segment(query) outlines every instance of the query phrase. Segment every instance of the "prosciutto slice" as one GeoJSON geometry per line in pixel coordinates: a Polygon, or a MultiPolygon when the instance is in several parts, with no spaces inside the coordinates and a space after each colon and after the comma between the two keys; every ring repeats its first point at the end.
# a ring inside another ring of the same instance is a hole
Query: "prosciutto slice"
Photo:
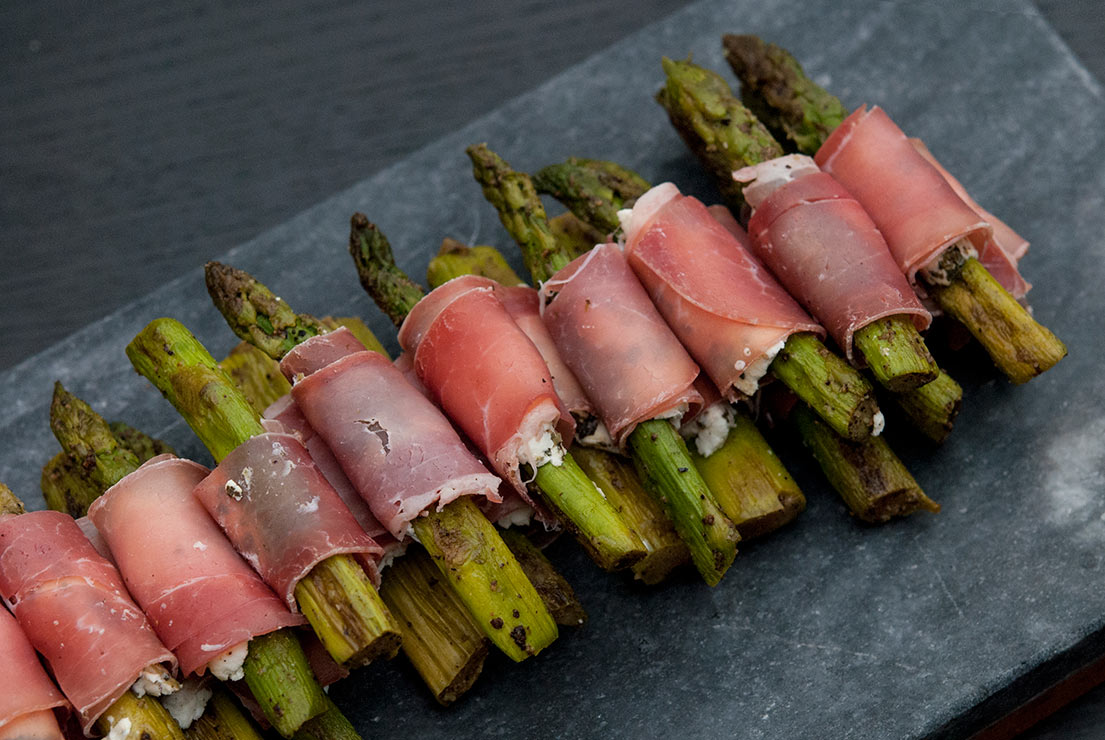
{"type": "Polygon", "coordinates": [[[960,182],[938,162],[927,147],[919,138],[909,138],[910,143],[935,168],[963,201],[993,227],[993,240],[986,240],[973,236],[972,242],[979,254],[978,259],[1003,286],[1020,300],[1031,287],[1018,272],[1017,265],[1029,248],[1029,242],[1014,231],[1011,227],[983,208],[968,194],[960,182]]]}
{"type": "Polygon", "coordinates": [[[415,372],[440,406],[488,458],[495,470],[528,500],[520,469],[521,464],[537,465],[531,446],[553,429],[567,447],[574,435],[574,420],[555,392],[549,369],[537,348],[513,320],[496,294],[497,282],[471,275],[452,279],[429,294],[411,311],[399,332],[400,345],[413,355],[415,372]]]}
{"type": "Polygon", "coordinates": [[[681,195],[675,186],[665,182],[641,196],[623,222],[626,235],[625,249],[628,262],[674,333],[728,399],[734,401],[755,394],[760,378],[789,335],[799,332],[825,333],[748,250],[747,244],[717,221],[698,199],[681,195]]]}
{"type": "Polygon", "coordinates": [[[169,455],[160,455],[148,461],[106,491],[89,509],[89,516],[115,556],[115,560],[129,591],[145,612],[162,642],[177,655],[183,674],[204,674],[208,662],[233,646],[281,628],[305,624],[303,617],[293,614],[240,556],[191,491],[209,474],[204,466],[169,455]]]}
{"type": "Polygon", "coordinates": [[[748,183],[743,193],[754,212],[748,224],[753,251],[792,294],[823,324],[849,359],[853,360],[853,333],[880,318],[896,315],[909,315],[919,331],[927,328],[932,319],[897,266],[884,239],[863,208],[832,176],[819,171],[812,159],[802,155],[789,155],[737,171],[733,178],[748,183]]]}
{"type": "MultiPolygon", "coordinates": [[[[293,611],[297,611],[294,592],[296,584],[323,560],[338,554],[364,554],[375,561],[383,551],[364,531],[312,460],[306,447],[293,435],[266,432],[249,439],[233,451],[192,491],[223,530],[238,551],[293,611]]],[[[378,572],[370,572],[370,576],[378,582],[378,572]]]]}
{"type": "Polygon", "coordinates": [[[615,244],[600,245],[569,263],[541,286],[542,317],[563,358],[597,408],[599,415],[617,444],[623,448],[627,437],[640,422],[666,416],[693,415],[703,400],[694,385],[699,369],[661,317],[615,244]]]}
{"type": "Polygon", "coordinates": [[[30,643],[46,659],[61,690],[78,713],[84,734],[90,735],[95,721],[130,687],[148,665],[164,664],[175,671],[177,660],[161,642],[138,606],[132,601],[115,566],[98,554],[71,517],[55,511],[39,511],[0,517],[0,593],[7,602],[30,643]]]}
{"type": "MultiPolygon", "coordinates": [[[[14,618],[7,610],[0,606],[0,686],[5,687],[0,693],[0,734],[15,727],[19,721],[31,721],[35,714],[45,712],[44,720],[53,720],[53,735],[46,735],[41,737],[61,737],[58,727],[49,710],[67,706],[65,698],[45,672],[32,646],[14,618]]],[[[40,737],[36,734],[27,737],[40,737]]]]}
{"type": "MultiPolygon", "coordinates": [[[[404,377],[403,373],[383,356],[362,349],[328,364],[321,361],[309,363],[314,371],[293,385],[292,396],[307,421],[331,451],[347,477],[377,519],[397,540],[407,537],[410,521],[435,504],[440,508],[459,497],[472,494],[498,503],[499,478],[487,470],[466,447],[444,414],[404,377]]],[[[303,355],[308,355],[312,345],[319,337],[299,345],[303,355]]]]}
{"type": "MultiPolygon", "coordinates": [[[[864,207],[885,238],[901,270],[915,286],[917,272],[937,259],[945,249],[961,239],[969,240],[981,258],[993,259],[992,251],[1004,254],[994,241],[994,226],[964,201],[941,173],[914,145],[880,108],[863,106],[852,113],[829,137],[815,155],[817,164],[842,184],[864,207]]],[[[1011,263],[1011,272],[994,276],[1018,299],[1028,287],[1011,263]]]]}

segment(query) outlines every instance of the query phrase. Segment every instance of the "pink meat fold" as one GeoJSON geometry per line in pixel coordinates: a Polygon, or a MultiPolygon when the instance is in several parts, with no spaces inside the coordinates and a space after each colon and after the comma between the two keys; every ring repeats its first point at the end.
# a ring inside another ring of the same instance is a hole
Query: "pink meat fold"
{"type": "Polygon", "coordinates": [[[574,435],[574,420],[555,392],[549,369],[534,343],[518,327],[497,296],[497,283],[478,276],[461,276],[444,284],[425,297],[410,313],[399,332],[400,346],[413,354],[415,372],[443,410],[481,450],[498,473],[529,501],[519,467],[528,460],[527,446],[547,428],[554,428],[568,447],[574,435]]]}
{"type": "Polygon", "coordinates": [[[141,606],[164,644],[178,656],[183,674],[203,674],[209,661],[237,644],[282,628],[305,624],[303,617],[293,614],[242,558],[191,492],[209,474],[204,466],[168,455],[154,457],[106,491],[89,509],[89,516],[107,542],[130,593],[141,606]]]}
{"type": "Polygon", "coordinates": [[[13,616],[0,605],[0,686],[5,687],[0,693],[0,734],[19,720],[26,718],[34,713],[67,706],[65,698],[46,673],[26,636],[13,616]]]}
{"type": "MultiPolygon", "coordinates": [[[[499,480],[465,447],[458,434],[439,409],[404,377],[403,373],[383,356],[363,349],[329,363],[310,363],[314,371],[293,385],[292,396],[304,417],[335,457],[344,473],[376,518],[397,540],[405,537],[411,521],[432,506],[442,507],[461,496],[472,495],[498,502],[499,480]]],[[[309,355],[314,338],[300,346],[303,356],[309,355]]]]}
{"type": "Polygon", "coordinates": [[[161,642],[140,609],[130,597],[117,570],[93,548],[71,516],[55,511],[37,511],[15,516],[0,517],[0,594],[8,603],[31,645],[45,657],[61,690],[79,714],[81,727],[90,737],[95,721],[130,687],[147,665],[164,664],[175,671],[177,659],[161,642]]]}
{"type": "MultiPolygon", "coordinates": [[[[916,273],[937,258],[947,247],[964,237],[974,245],[981,259],[992,260],[991,250],[1000,255],[1005,253],[993,242],[994,226],[959,196],[946,178],[914,145],[881,108],[863,106],[851,114],[829,137],[815,155],[817,164],[842,184],[860,202],[885,238],[900,269],[916,287],[916,273]]],[[[1028,287],[1011,263],[1011,269],[994,276],[1018,299],[1023,296],[1028,287]]]]}
{"type": "MultiPolygon", "coordinates": [[[[338,554],[363,554],[375,561],[383,551],[364,531],[315,464],[306,448],[296,437],[287,434],[265,433],[249,439],[233,451],[194,489],[193,493],[226,534],[237,550],[292,611],[297,611],[294,592],[296,584],[320,562],[338,554]]],[[[370,576],[378,580],[378,573],[372,572],[370,576]]]]}
{"type": "Polygon", "coordinates": [[[747,370],[796,332],[825,333],[748,250],[747,239],[733,220],[728,230],[696,198],[681,195],[672,184],[663,184],[650,190],[636,202],[626,228],[626,253],[628,262],[674,333],[728,399],[734,401],[755,391],[754,383],[741,379],[747,370]]]}
{"type": "Polygon", "coordinates": [[[665,323],[616,245],[600,245],[570,263],[542,285],[543,319],[563,358],[585,390],[614,440],[620,447],[638,423],[687,408],[687,415],[693,415],[702,404],[702,397],[693,386],[700,370],[665,323]]]}
{"type": "MultiPolygon", "coordinates": [[[[749,222],[749,232],[754,252],[782,283],[826,328],[849,359],[853,359],[853,336],[856,331],[881,318],[896,315],[909,315],[919,331],[926,329],[931,322],[931,316],[921,303],[891,255],[884,239],[861,205],[826,172],[811,172],[783,184],[758,203],[749,222]]],[[[759,169],[772,167],[774,160],[742,171],[753,177],[759,169]]]]}

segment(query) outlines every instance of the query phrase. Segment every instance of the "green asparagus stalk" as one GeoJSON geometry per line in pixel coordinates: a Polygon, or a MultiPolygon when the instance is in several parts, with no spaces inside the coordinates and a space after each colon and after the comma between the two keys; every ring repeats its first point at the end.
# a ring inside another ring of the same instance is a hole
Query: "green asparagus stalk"
{"type": "Polygon", "coordinates": [[[266,354],[245,340],[236,345],[218,365],[232,380],[249,402],[251,407],[260,414],[274,402],[290,391],[291,385],[280,372],[279,365],[266,354]]]}
{"type": "Polygon", "coordinates": [[[558,625],[573,627],[583,625],[586,621],[587,615],[567,580],[558,572],[540,549],[524,535],[515,529],[507,529],[502,532],[503,540],[522,566],[558,625]]]}
{"type": "Polygon", "coordinates": [[[645,490],[631,463],[620,456],[595,448],[576,445],[572,448],[573,456],[587,476],[600,488],[607,499],[623,519],[644,543],[647,555],[631,567],[634,577],[648,585],[655,585],[665,580],[674,569],[690,561],[690,551],[676,531],[674,525],[664,512],[659,502],[645,490]]]}
{"type": "Polygon", "coordinates": [[[692,449],[692,459],[706,483],[715,494],[721,508],[737,527],[743,540],[760,537],[792,521],[805,509],[806,500],[800,488],[770,447],[752,420],[744,413],[736,413],[724,444],[710,456],[704,456],[692,449]]]}
{"type": "MultiPolygon", "coordinates": [[[[152,382],[183,416],[215,458],[219,461],[248,438],[264,432],[259,416],[205,349],[180,323],[170,319],[159,319],[150,323],[127,347],[127,354],[135,368],[152,382]]],[[[349,555],[332,556],[315,567],[332,573],[327,579],[304,578],[296,587],[296,598],[302,611],[327,649],[338,663],[353,666],[361,665],[376,658],[393,655],[398,650],[399,634],[385,606],[367,579],[350,577],[361,568],[349,555]],[[353,590],[345,593],[332,591],[336,586],[353,590]],[[333,608],[313,609],[320,604],[330,604],[333,608]],[[349,639],[360,636],[364,639],[354,644],[349,639]]],[[[296,326],[293,331],[307,331],[296,326]]]]}
{"type": "MultiPolygon", "coordinates": [[[[514,660],[521,661],[548,646],[557,636],[556,627],[536,592],[491,525],[468,497],[462,497],[438,511],[431,509],[412,523],[417,537],[448,577],[447,581],[493,643],[514,660]],[[438,539],[443,544],[436,550],[430,543],[438,539]],[[504,634],[501,625],[510,626],[504,634]]],[[[241,338],[254,341],[274,359],[279,359],[290,349],[289,342],[296,336],[309,336],[327,329],[317,320],[305,314],[297,314],[263,285],[245,272],[217,263],[208,263],[206,273],[209,293],[229,325],[241,338]],[[258,330],[253,318],[258,314],[258,306],[279,313],[282,321],[271,324],[271,334],[258,330]],[[286,336],[285,327],[293,333],[286,336]]],[[[400,302],[421,294],[421,290],[396,268],[377,283],[377,287],[400,302]]]]}
{"type": "MultiPolygon", "coordinates": [[[[641,486],[634,471],[612,453],[575,444],[572,448],[572,455],[586,476],[596,484],[621,518],[643,543],[646,555],[631,567],[636,577],[651,585],[660,582],[676,567],[689,559],[689,553],[660,507],[641,486]]],[[[478,274],[508,285],[521,283],[500,252],[492,247],[469,247],[458,242],[443,245],[437,256],[429,262],[427,278],[432,289],[453,278],[467,274],[478,274]]],[[[598,423],[594,417],[577,415],[577,429],[598,423]]],[[[554,608],[549,606],[559,624],[563,624],[554,608]]],[[[519,551],[506,539],[517,556],[519,551]]],[[[564,244],[564,239],[558,236],[558,243],[564,244]]]]}
{"type": "MultiPolygon", "coordinates": [[[[637,173],[612,162],[572,157],[562,164],[548,165],[531,178],[536,192],[550,195],[568,207],[579,220],[590,225],[598,232],[610,234],[620,230],[619,210],[632,207],[638,197],[652,186],[637,173]]],[[[499,162],[481,152],[476,152],[487,161],[483,168],[490,173],[500,169],[499,162]]]]}
{"type": "MultiPolygon", "coordinates": [[[[1024,307],[1009,295],[977,260],[966,260],[961,256],[965,248],[969,254],[971,245],[956,243],[961,249],[949,248],[943,258],[951,263],[940,267],[950,280],[948,285],[935,281],[922,270],[919,276],[943,310],[961,322],[982,345],[1000,370],[1014,383],[1024,383],[1053,366],[1067,354],[1066,347],[1052,332],[1038,323],[1024,307]]],[[[723,39],[726,57],[742,84],[742,96],[755,99],[768,111],[768,115],[801,152],[812,155],[849,113],[839,100],[808,78],[794,57],[781,48],[752,36],[725,35],[723,39]]]]}
{"type": "MultiPolygon", "coordinates": [[[[629,530],[592,482],[582,472],[565,450],[562,465],[544,464],[534,471],[536,487],[542,492],[545,502],[576,535],[581,544],[602,567],[611,570],[627,567],[644,556],[644,548],[639,539],[629,530]]],[[[361,213],[353,215],[350,248],[362,284],[381,308],[398,326],[422,296],[422,288],[402,274],[395,264],[390,245],[384,234],[361,213]],[[380,274],[392,276],[404,287],[401,292],[381,289],[380,274]]]]}
{"type": "Polygon", "coordinates": [[[185,737],[189,740],[262,740],[262,736],[258,730],[224,689],[215,687],[203,715],[194,721],[185,731],[185,737]]]}
{"type": "MultiPolygon", "coordinates": [[[[402,650],[440,703],[449,704],[469,689],[478,677],[487,654],[489,643],[452,590],[442,584],[436,568],[422,550],[410,548],[406,556],[392,561],[379,594],[403,630],[402,650]]],[[[251,353],[232,352],[240,358],[235,378],[240,388],[239,375],[256,392],[270,396],[274,388],[263,385],[267,376],[273,371],[285,382],[277,361],[244,341],[242,346],[250,347],[251,353]]],[[[322,319],[324,324],[349,328],[365,346],[386,356],[386,351],[368,327],[360,319],[348,318],[322,319]]]]}
{"type": "Polygon", "coordinates": [[[945,440],[952,430],[955,418],[958,414],[961,406],[962,387],[942,369],[936,379],[931,382],[912,391],[895,395],[894,401],[914,428],[930,441],[939,445],[945,440]]]}
{"type": "MultiPolygon", "coordinates": [[[[646,488],[661,504],[690,550],[692,562],[709,585],[716,585],[735,558],[739,535],[735,527],[718,506],[717,502],[695,467],[684,442],[668,421],[650,421],[638,426],[630,436],[629,443],[635,466],[646,488]]],[[[556,241],[548,227],[546,213],[529,175],[514,170],[484,144],[467,149],[476,179],[482,186],[485,196],[496,208],[503,224],[522,250],[525,261],[535,282],[545,281],[570,262],[570,254],[556,241]]]]}
{"type": "Polygon", "coordinates": [[[328,697],[324,697],[323,702],[326,709],[311,721],[301,726],[294,736],[294,740],[360,740],[360,736],[346,717],[328,697]]]}
{"type": "MultiPolygon", "coordinates": [[[[250,641],[244,665],[246,680],[266,717],[283,735],[288,736],[323,710],[320,700],[322,693],[299,643],[287,629],[250,641]]],[[[121,463],[120,442],[113,434],[110,426],[85,402],[68,391],[59,383],[55,383],[51,412],[51,427],[63,450],[62,455],[80,454],[87,464],[83,478],[76,482],[88,488],[84,496],[90,501],[138,467],[138,455],[134,456],[131,469],[121,463]]],[[[164,445],[124,425],[116,425],[131,441],[136,440],[143,451],[162,449],[164,445]]],[[[228,727],[232,728],[241,723],[231,723],[228,727]]]]}
{"type": "Polygon", "coordinates": [[[864,522],[877,524],[921,510],[937,513],[941,507],[927,496],[882,437],[873,437],[858,443],[843,439],[837,435],[803,404],[795,404],[792,416],[804,443],[818,462],[826,476],[855,516],[864,522]]]}
{"type": "Polygon", "coordinates": [[[603,243],[607,240],[607,236],[578,218],[569,211],[549,219],[549,227],[555,239],[569,255],[573,259],[589,251],[596,245],[603,243]]]}
{"type": "Polygon", "coordinates": [[[412,545],[402,558],[393,563],[381,585],[380,594],[403,628],[403,649],[437,701],[443,705],[449,705],[471,688],[481,671],[488,652],[490,642],[451,588],[442,581],[442,574],[430,557],[418,545],[412,545]]]}
{"type": "Polygon", "coordinates": [[[42,471],[40,485],[47,508],[67,513],[76,518],[84,515],[90,505],[102,492],[98,487],[86,485],[83,480],[83,474],[79,466],[64,452],[59,452],[45,464],[42,471]]]}
{"type": "Polygon", "coordinates": [[[96,730],[104,736],[111,734],[113,729],[119,726],[119,730],[127,740],[142,740],[146,738],[156,738],[160,740],[184,740],[185,734],[169,713],[155,697],[145,696],[140,698],[130,691],[127,691],[98,718],[95,724],[96,730]]]}

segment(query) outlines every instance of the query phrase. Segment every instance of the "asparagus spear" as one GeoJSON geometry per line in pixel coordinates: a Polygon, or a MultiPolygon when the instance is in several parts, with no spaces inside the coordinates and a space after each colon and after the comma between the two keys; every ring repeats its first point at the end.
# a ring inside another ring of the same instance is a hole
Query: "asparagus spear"
{"type": "MultiPolygon", "coordinates": [[[[417,538],[431,555],[477,623],[494,644],[514,660],[521,661],[548,646],[557,636],[556,626],[535,591],[493,527],[468,497],[462,497],[438,510],[430,509],[412,523],[417,538]]],[[[206,268],[208,289],[215,304],[236,333],[278,359],[294,346],[294,337],[307,337],[326,331],[316,318],[303,314],[298,314],[247,273],[216,263],[209,263],[206,268]],[[268,323],[269,330],[262,330],[256,322],[257,315],[279,315],[281,320],[268,323]]],[[[396,267],[382,290],[396,289],[398,295],[410,295],[421,288],[405,286],[405,277],[396,267]]]]}
{"type": "Polygon", "coordinates": [[[241,711],[236,703],[223,688],[215,688],[203,715],[194,721],[185,732],[185,737],[189,740],[262,740],[262,736],[247,716],[241,711]]]}
{"type": "MultiPolygon", "coordinates": [[[[106,736],[115,724],[125,721],[130,729],[122,736],[128,738],[140,738],[144,732],[146,737],[164,738],[168,740],[184,740],[184,735],[179,726],[164,707],[152,695],[140,698],[130,691],[126,691],[116,702],[111,705],[97,721],[97,729],[106,736]]],[[[20,515],[26,512],[23,503],[5,484],[0,482],[0,515],[20,515]]],[[[176,683],[166,675],[169,682],[176,683]]]]}
{"type": "MultiPolygon", "coordinates": [[[[402,650],[440,703],[449,705],[470,688],[480,674],[490,643],[453,591],[443,584],[436,567],[423,550],[415,546],[408,549],[406,555],[391,562],[379,594],[403,630],[402,650]]],[[[286,384],[277,362],[248,343],[242,343],[252,351],[248,354],[238,353],[241,361],[237,368],[242,377],[249,378],[252,389],[268,396],[275,390],[262,384],[273,372],[286,384]]],[[[369,328],[356,318],[329,319],[323,318],[324,324],[348,327],[365,346],[386,356],[386,352],[369,328]]]]}
{"type": "MultiPolygon", "coordinates": [[[[628,567],[645,555],[642,543],[628,528],[594,485],[579,469],[573,458],[565,450],[562,464],[545,463],[533,471],[533,485],[541,492],[546,503],[575,534],[580,542],[601,567],[612,570],[628,567]]],[[[405,276],[395,264],[390,244],[382,232],[361,213],[353,215],[350,248],[362,284],[381,308],[398,327],[423,294],[422,288],[405,276]],[[402,292],[381,289],[381,277],[387,275],[393,284],[402,283],[402,292]]]]}
{"type": "MultiPolygon", "coordinates": [[[[314,677],[298,640],[286,629],[250,640],[243,668],[247,684],[269,722],[287,738],[325,710],[322,691],[314,677]]],[[[113,434],[109,425],[85,402],[68,391],[58,381],[55,385],[51,408],[51,427],[65,454],[85,461],[83,484],[92,492],[88,502],[140,466],[138,456],[125,457],[127,452],[113,434]]],[[[135,438],[142,433],[132,430],[128,435],[135,438]]],[[[242,722],[235,720],[229,727],[241,726],[242,722]]]]}
{"type": "MultiPolygon", "coordinates": [[[[627,444],[646,489],[661,504],[690,550],[692,561],[708,584],[716,585],[734,560],[739,535],[734,524],[720,509],[716,499],[698,473],[682,439],[668,421],[650,420],[638,425],[630,435],[627,444]]],[[[571,261],[569,253],[558,244],[549,230],[544,209],[528,175],[513,170],[496,154],[482,144],[467,149],[477,181],[483,186],[484,195],[496,208],[503,224],[522,250],[524,259],[535,283],[547,280],[571,261]]]]}
{"type": "MultiPolygon", "coordinates": [[[[951,263],[940,267],[950,279],[948,285],[935,281],[923,270],[918,274],[942,309],[962,323],[983,346],[1001,371],[1015,383],[1024,383],[1053,366],[1066,355],[1066,347],[1052,332],[1035,321],[1031,314],[993,279],[986,268],[975,259],[962,259],[962,251],[970,252],[970,246],[961,241],[945,252],[943,257],[951,263]]],[[[726,58],[742,83],[742,96],[753,99],[768,112],[768,116],[803,153],[813,154],[849,113],[841,102],[806,76],[799,63],[784,49],[753,36],[728,34],[723,37],[726,58]]]]}
{"type": "MultiPolygon", "coordinates": [[[[641,486],[632,468],[610,452],[573,444],[572,454],[584,472],[599,488],[631,530],[638,536],[646,550],[645,556],[631,567],[636,577],[651,585],[659,583],[676,567],[689,560],[690,554],[659,506],[641,486]]],[[[500,252],[492,247],[471,247],[456,242],[443,246],[436,257],[430,261],[427,272],[428,283],[434,288],[452,278],[467,274],[478,274],[508,285],[521,283],[500,252]]],[[[597,418],[577,416],[577,436],[581,428],[598,423],[597,418]]]]}
{"type": "Polygon", "coordinates": [[[883,438],[877,437],[857,443],[839,437],[802,403],[795,405],[792,415],[804,443],[818,462],[826,476],[856,517],[868,523],[877,524],[921,510],[937,513],[941,507],[926,496],[921,488],[883,438]]]}

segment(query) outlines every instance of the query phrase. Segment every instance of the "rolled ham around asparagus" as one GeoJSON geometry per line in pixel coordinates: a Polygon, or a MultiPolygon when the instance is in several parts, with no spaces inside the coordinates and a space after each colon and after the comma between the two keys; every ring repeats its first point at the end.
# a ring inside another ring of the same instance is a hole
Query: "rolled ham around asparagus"
{"type": "MultiPolygon", "coordinates": [[[[219,525],[238,551],[293,612],[298,611],[294,587],[320,562],[338,554],[365,555],[370,562],[382,556],[382,548],[367,535],[317,467],[306,448],[296,437],[287,434],[265,433],[251,438],[227,455],[192,492],[219,525]]],[[[379,574],[374,569],[368,575],[378,582],[379,574]]]]}
{"type": "Polygon", "coordinates": [[[666,183],[654,187],[639,198],[631,211],[622,213],[627,260],[667,323],[727,399],[734,401],[753,395],[772,360],[793,333],[812,332],[824,337],[824,329],[817,324],[749,251],[747,242],[721,225],[698,199],[681,195],[676,186],[666,183]]]}
{"type": "Polygon", "coordinates": [[[1023,297],[1029,286],[1020,276],[1014,264],[994,239],[994,225],[959,196],[949,181],[886,114],[881,108],[863,106],[851,114],[829,137],[814,156],[817,164],[838,181],[861,203],[885,238],[900,269],[916,288],[918,270],[934,267],[945,249],[961,239],[968,239],[983,265],[1002,264],[993,276],[1017,299],[1023,297]]]}
{"type": "Polygon", "coordinates": [[[109,546],[130,593],[142,607],[162,642],[177,656],[184,675],[203,674],[212,660],[249,639],[286,627],[302,625],[306,620],[292,612],[241,558],[208,513],[192,495],[192,491],[209,473],[204,466],[169,455],[158,455],[107,490],[89,509],[89,517],[109,546]]]}
{"type": "Polygon", "coordinates": [[[0,693],[0,738],[25,738],[29,740],[59,740],[62,736],[53,710],[67,707],[68,703],[43,668],[30,643],[13,616],[0,605],[0,685],[3,689],[0,693]]]}
{"type": "Polygon", "coordinates": [[[348,478],[326,443],[313,429],[289,392],[272,404],[263,413],[262,423],[268,431],[294,434],[305,445],[319,469],[341,498],[367,535],[383,548],[382,560],[375,565],[382,568],[385,563],[405,550],[406,545],[392,535],[379,521],[348,478]]]}
{"type": "Polygon", "coordinates": [[[344,472],[377,519],[397,539],[406,538],[411,521],[432,506],[442,507],[461,496],[471,495],[498,503],[499,478],[487,470],[469,451],[442,412],[404,377],[402,372],[380,354],[356,348],[349,340],[357,341],[344,329],[310,339],[295,348],[282,362],[284,372],[298,378],[291,394],[310,426],[328,446],[344,472]]]}
{"type": "Polygon", "coordinates": [[[536,469],[559,442],[568,447],[573,439],[575,422],[555,392],[549,369],[535,345],[515,323],[495,292],[498,284],[484,277],[465,275],[449,281],[435,289],[414,307],[399,330],[399,341],[404,350],[413,354],[415,372],[440,406],[488,458],[495,470],[529,501],[520,468],[524,463],[536,469]]]}
{"type": "Polygon", "coordinates": [[[748,230],[752,252],[770,269],[788,291],[814,315],[853,362],[853,333],[880,318],[897,315],[910,315],[918,330],[925,330],[932,319],[899,269],[880,232],[860,204],[827,173],[821,172],[812,158],[802,155],[788,155],[736,171],[735,180],[746,183],[744,197],[753,211],[748,230]]]}
{"type": "Polygon", "coordinates": [[[694,385],[699,369],[657,311],[616,244],[600,245],[572,261],[541,286],[542,317],[564,360],[584,388],[617,445],[624,448],[628,435],[642,421],[669,416],[677,423],[684,416],[693,416],[704,401],[694,385]]]}
{"type": "Polygon", "coordinates": [[[141,611],[128,594],[119,573],[111,563],[99,555],[70,516],[55,511],[38,511],[0,517],[0,594],[6,600],[28,640],[47,661],[59,687],[77,711],[83,731],[90,736],[96,720],[134,684],[148,666],[162,664],[174,672],[178,663],[174,655],[163,645],[141,611]]]}

